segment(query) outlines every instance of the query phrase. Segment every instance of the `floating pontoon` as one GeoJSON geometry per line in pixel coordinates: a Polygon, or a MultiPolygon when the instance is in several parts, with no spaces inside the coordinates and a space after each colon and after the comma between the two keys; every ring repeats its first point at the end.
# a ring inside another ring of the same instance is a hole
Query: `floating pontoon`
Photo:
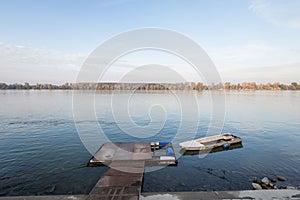
{"type": "Polygon", "coordinates": [[[103,144],[91,159],[89,160],[88,165],[91,166],[95,166],[108,165],[114,161],[122,162],[135,161],[145,161],[145,165],[177,165],[177,161],[173,147],[172,143],[168,142],[146,142],[128,143],[120,142],[112,143],[108,142],[103,144]]]}

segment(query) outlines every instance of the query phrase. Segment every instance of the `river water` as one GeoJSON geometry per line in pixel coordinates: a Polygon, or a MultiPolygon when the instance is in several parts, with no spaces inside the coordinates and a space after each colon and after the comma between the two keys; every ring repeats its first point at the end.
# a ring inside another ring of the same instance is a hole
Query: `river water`
{"type": "Polygon", "coordinates": [[[178,142],[193,137],[198,137],[214,134],[208,131],[211,126],[222,132],[230,132],[243,138],[243,146],[232,150],[216,152],[205,155],[182,155],[177,152],[179,162],[177,167],[168,167],[145,173],[142,192],[175,191],[232,190],[252,189],[251,182],[254,177],[259,177],[281,175],[286,177],[287,181],[279,184],[284,185],[300,186],[300,91],[231,91],[224,93],[220,92],[172,91],[139,92],[133,95],[125,91],[99,91],[95,94],[91,91],[74,91],[77,102],[90,103],[89,99],[94,98],[95,104],[94,120],[82,118],[74,120],[73,116],[77,116],[78,112],[84,115],[85,106],[74,106],[73,91],[7,91],[0,91],[0,195],[79,194],[88,193],[107,167],[86,167],[87,162],[91,156],[91,152],[101,146],[101,141],[96,141],[97,147],[92,148],[84,146],[81,140],[83,131],[92,135],[100,131],[95,129],[95,124],[99,125],[109,140],[126,142],[133,141],[171,141],[176,137],[178,142]],[[226,96],[225,107],[220,106],[226,96]],[[214,117],[218,123],[210,123],[214,117]],[[211,102],[214,97],[218,105],[211,102]],[[219,110],[214,115],[213,108],[219,110]],[[198,107],[200,112],[195,112],[198,107]],[[194,99],[197,105],[193,104],[194,99]]]}

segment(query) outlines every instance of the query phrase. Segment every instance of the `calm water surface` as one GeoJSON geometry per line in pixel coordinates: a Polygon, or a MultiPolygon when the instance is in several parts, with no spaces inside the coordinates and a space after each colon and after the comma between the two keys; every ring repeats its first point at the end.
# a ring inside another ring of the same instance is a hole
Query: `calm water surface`
{"type": "MultiPolygon", "coordinates": [[[[288,179],[283,185],[300,186],[300,91],[249,91],[245,92],[233,91],[226,93],[226,111],[223,132],[230,132],[243,137],[243,147],[227,151],[212,153],[206,156],[192,155],[180,156],[178,167],[168,167],[157,171],[146,173],[144,177],[143,192],[164,191],[238,190],[245,189],[251,189],[251,181],[255,177],[282,175],[288,179]],[[206,169],[213,168],[212,172],[206,169]]],[[[88,193],[92,188],[106,168],[86,167],[86,163],[91,156],[82,143],[77,133],[73,119],[72,104],[72,91],[0,91],[0,195],[75,194],[88,193]]],[[[134,105],[129,105],[130,114],[134,123],[142,126],[150,123],[149,104],[160,104],[164,106],[165,122],[160,131],[147,139],[153,141],[172,140],[181,123],[192,123],[195,118],[187,116],[182,120],[180,106],[169,92],[139,92],[135,97],[134,105]]],[[[145,139],[125,134],[122,130],[114,121],[109,102],[112,92],[99,92],[95,95],[97,120],[111,141],[141,141],[145,139]]],[[[196,137],[205,136],[210,122],[212,105],[209,93],[186,92],[178,91],[178,95],[186,99],[196,95],[200,110],[200,120],[196,137]]],[[[82,127],[91,133],[98,131],[92,128],[95,121],[81,121],[82,127]]],[[[118,104],[122,105],[127,92],[113,92],[115,96],[119,97],[118,104]]],[[[87,96],[94,95],[90,92],[76,91],[84,103],[87,96]]],[[[152,110],[151,116],[155,116],[155,111],[161,114],[160,108],[152,110]]],[[[219,92],[212,92],[217,97],[224,95],[219,92]]],[[[130,130],[131,125],[125,123],[124,127],[130,130]]],[[[118,118],[122,123],[122,114],[118,118]]],[[[186,128],[186,134],[192,131],[186,128]]]]}

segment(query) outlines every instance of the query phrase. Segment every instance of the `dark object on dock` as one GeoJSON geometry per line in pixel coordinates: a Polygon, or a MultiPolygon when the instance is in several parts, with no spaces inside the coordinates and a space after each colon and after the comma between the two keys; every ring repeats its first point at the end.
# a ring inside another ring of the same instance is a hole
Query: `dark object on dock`
{"type": "Polygon", "coordinates": [[[110,165],[114,161],[145,161],[145,165],[177,165],[178,162],[175,155],[172,143],[168,142],[149,142],[127,143],[123,143],[120,142],[116,143],[104,143],[95,154],[88,162],[88,166],[97,166],[110,165]]]}
{"type": "Polygon", "coordinates": [[[196,150],[200,151],[205,150],[210,150],[218,147],[222,147],[224,149],[229,149],[231,145],[235,144],[242,143],[242,138],[236,136],[228,133],[224,134],[206,137],[188,141],[180,143],[179,145],[180,145],[182,149],[190,151],[191,150],[196,150]]]}

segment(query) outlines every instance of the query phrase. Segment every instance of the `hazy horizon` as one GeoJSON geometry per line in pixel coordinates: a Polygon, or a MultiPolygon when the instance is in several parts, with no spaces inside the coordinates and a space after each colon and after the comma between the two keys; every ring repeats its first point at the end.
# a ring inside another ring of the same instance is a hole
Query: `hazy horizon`
{"type": "MultiPolygon", "coordinates": [[[[86,83],[113,83],[138,84],[171,84],[190,83],[204,83],[201,81],[181,82],[141,82],[129,82],[123,81],[125,82],[109,81],[91,82],[64,82],[56,83],[39,81],[37,82],[32,82],[32,83],[27,81],[23,82],[1,82],[0,80],[0,84],[2,83],[10,85],[17,84],[23,84],[27,83],[30,85],[43,84],[62,85],[67,84],[86,83]]],[[[234,84],[251,83],[253,82],[257,84],[269,84],[267,83],[275,84],[273,83],[287,84],[287,85],[295,82],[298,83],[300,83],[300,82],[297,81],[285,82],[276,81],[272,82],[258,82],[252,81],[234,82],[228,81],[224,82],[223,80],[223,82],[208,84],[209,85],[223,83],[221,84],[229,83],[234,84]]]]}

